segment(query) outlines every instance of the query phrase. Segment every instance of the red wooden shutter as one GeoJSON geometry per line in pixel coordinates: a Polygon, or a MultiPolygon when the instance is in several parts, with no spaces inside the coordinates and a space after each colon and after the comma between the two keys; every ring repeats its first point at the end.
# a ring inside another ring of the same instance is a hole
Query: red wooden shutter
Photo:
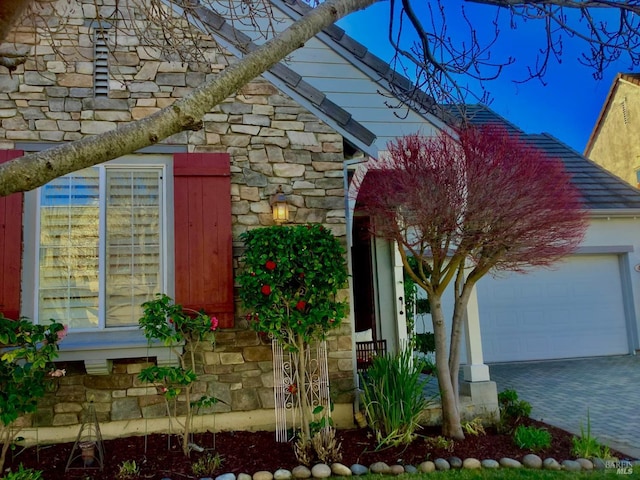
{"type": "Polygon", "coordinates": [[[185,307],[197,310],[204,309],[208,314],[217,316],[221,327],[234,327],[233,270],[231,218],[230,159],[229,154],[219,153],[191,153],[189,154],[175,154],[174,159],[174,212],[175,234],[175,301],[185,307]]]}
{"type": "MultiPolygon", "coordinates": [[[[22,227],[23,193],[15,193],[8,196],[0,197],[0,310],[6,318],[18,319],[20,314],[21,264],[22,256],[22,227]]],[[[0,164],[23,155],[23,151],[13,150],[0,150],[0,164]]]]}

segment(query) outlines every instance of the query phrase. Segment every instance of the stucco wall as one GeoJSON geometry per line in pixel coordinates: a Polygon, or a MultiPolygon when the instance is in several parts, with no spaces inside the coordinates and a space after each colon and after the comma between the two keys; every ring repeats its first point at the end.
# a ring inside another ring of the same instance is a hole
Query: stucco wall
{"type": "Polygon", "coordinates": [[[592,142],[591,150],[585,153],[591,159],[627,182],[634,186],[639,186],[636,172],[640,167],[640,144],[637,133],[640,129],[640,86],[628,82],[623,79],[620,79],[610,104],[601,121],[600,129],[592,142]]]}

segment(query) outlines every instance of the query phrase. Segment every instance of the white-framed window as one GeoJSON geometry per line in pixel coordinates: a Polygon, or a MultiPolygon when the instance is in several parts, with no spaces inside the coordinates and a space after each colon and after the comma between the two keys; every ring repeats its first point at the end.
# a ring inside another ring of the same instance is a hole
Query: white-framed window
{"type": "Polygon", "coordinates": [[[36,211],[33,238],[34,258],[33,273],[33,309],[36,322],[52,318],[68,325],[70,331],[94,331],[138,326],[142,303],[153,298],[156,293],[167,291],[166,272],[167,238],[166,217],[167,205],[166,162],[137,161],[133,163],[121,160],[78,171],[57,179],[38,189],[34,201],[36,211]]]}

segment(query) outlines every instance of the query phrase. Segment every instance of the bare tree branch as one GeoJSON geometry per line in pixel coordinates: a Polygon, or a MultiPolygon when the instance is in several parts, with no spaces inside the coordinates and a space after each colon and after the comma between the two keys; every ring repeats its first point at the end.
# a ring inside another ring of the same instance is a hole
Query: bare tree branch
{"type": "Polygon", "coordinates": [[[583,64],[593,70],[593,76],[597,79],[602,78],[603,71],[607,69],[611,63],[618,60],[624,55],[629,59],[630,68],[640,65],[640,2],[635,0],[466,0],[467,2],[494,6],[508,10],[512,17],[512,21],[517,18],[524,20],[544,20],[547,45],[542,51],[535,68],[529,68],[530,78],[523,78],[523,82],[533,78],[543,79],[548,62],[552,56],[559,60],[562,54],[562,35],[585,41],[587,53],[583,53],[579,60],[583,64]],[[607,13],[615,10],[619,11],[617,17],[607,13]],[[596,19],[595,14],[601,16],[596,19]]]}

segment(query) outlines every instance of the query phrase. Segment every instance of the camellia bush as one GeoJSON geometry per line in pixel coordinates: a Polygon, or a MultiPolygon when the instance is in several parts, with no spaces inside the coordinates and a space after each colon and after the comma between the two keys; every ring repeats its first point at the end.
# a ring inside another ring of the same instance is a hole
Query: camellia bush
{"type": "Polygon", "coordinates": [[[185,455],[189,455],[190,449],[189,439],[194,411],[201,407],[210,407],[217,403],[217,399],[209,396],[200,396],[194,400],[192,389],[197,379],[196,368],[196,352],[202,342],[215,343],[215,332],[218,326],[218,319],[201,312],[186,310],[165,294],[159,294],[156,299],[143,304],[143,317],[138,321],[148,340],[158,340],[171,347],[179,360],[179,366],[162,366],[154,365],[143,369],[139,375],[139,379],[157,386],[173,412],[172,416],[182,429],[182,448],[185,455]],[[178,399],[184,399],[186,414],[183,422],[177,416],[178,399]]]}
{"type": "Polygon", "coordinates": [[[346,302],[338,300],[338,291],[346,286],[348,276],[343,247],[330,231],[319,225],[299,225],[295,226],[281,226],[253,229],[241,235],[246,248],[242,260],[243,270],[238,279],[240,286],[240,298],[248,312],[247,317],[252,327],[259,332],[265,333],[281,343],[285,349],[292,353],[296,363],[297,381],[296,393],[301,410],[301,437],[304,444],[310,439],[310,408],[307,396],[305,353],[311,343],[324,339],[329,331],[339,326],[348,311],[346,302]]]}
{"type": "Polygon", "coordinates": [[[26,318],[15,320],[9,319],[0,314],[0,441],[2,448],[0,455],[0,471],[2,473],[7,452],[20,430],[16,423],[19,417],[36,411],[39,399],[43,397],[47,390],[47,384],[51,376],[62,376],[52,366],[52,361],[57,357],[58,343],[66,333],[66,326],[54,321],[47,325],[34,324],[26,318]]]}

